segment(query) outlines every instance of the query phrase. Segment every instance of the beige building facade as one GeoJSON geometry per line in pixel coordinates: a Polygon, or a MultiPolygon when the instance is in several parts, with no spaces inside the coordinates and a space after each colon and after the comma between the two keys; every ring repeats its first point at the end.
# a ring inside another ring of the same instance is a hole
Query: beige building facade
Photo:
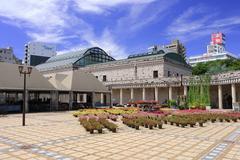
{"type": "MultiPolygon", "coordinates": [[[[58,72],[62,72],[74,69],[78,70],[82,72],[92,74],[107,87],[111,94],[111,105],[122,104],[120,105],[127,104],[131,101],[142,100],[156,100],[161,104],[167,100],[176,99],[180,95],[187,95],[188,93],[189,79],[192,78],[190,65],[186,63],[185,59],[182,55],[164,50],[159,50],[130,56],[126,59],[120,60],[116,60],[108,55],[101,49],[97,47],[93,47],[85,50],[76,52],[54,57],[45,63],[36,68],[47,78],[52,74],[58,72]]],[[[211,76],[211,83],[210,90],[211,106],[212,108],[227,109],[232,109],[233,104],[240,101],[240,71],[233,72],[225,73],[211,76]]],[[[104,97],[101,93],[98,97],[100,102],[104,101],[104,97]]]]}

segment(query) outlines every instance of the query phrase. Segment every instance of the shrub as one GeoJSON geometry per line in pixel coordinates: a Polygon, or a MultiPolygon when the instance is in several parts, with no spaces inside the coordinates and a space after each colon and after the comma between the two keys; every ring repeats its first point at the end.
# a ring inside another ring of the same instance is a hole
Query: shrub
{"type": "Polygon", "coordinates": [[[106,128],[115,133],[117,128],[117,125],[108,121],[107,119],[99,119],[99,122],[106,128]]]}
{"type": "Polygon", "coordinates": [[[94,129],[95,130],[96,130],[100,133],[102,133],[103,126],[100,122],[95,119],[91,118],[93,119],[90,119],[88,120],[90,124],[91,124],[94,129]]]}
{"type": "Polygon", "coordinates": [[[117,120],[118,117],[115,115],[109,115],[108,118],[114,121],[118,121],[117,120]]]}
{"type": "Polygon", "coordinates": [[[168,106],[173,107],[177,107],[177,103],[176,100],[168,100],[168,106]]]}

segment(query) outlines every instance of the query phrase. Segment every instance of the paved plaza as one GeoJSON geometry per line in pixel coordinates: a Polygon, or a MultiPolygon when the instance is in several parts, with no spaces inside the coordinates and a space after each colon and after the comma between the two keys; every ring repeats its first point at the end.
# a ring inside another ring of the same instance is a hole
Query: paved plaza
{"type": "Polygon", "coordinates": [[[91,134],[87,133],[77,120],[73,117],[71,112],[60,112],[56,113],[41,113],[27,114],[26,119],[27,126],[21,127],[21,115],[19,114],[0,117],[0,159],[9,160],[21,159],[22,160],[43,160],[47,159],[68,160],[72,159],[89,160],[101,159],[106,160],[131,160],[135,159],[146,160],[155,160],[174,159],[179,160],[202,159],[231,159],[235,160],[240,159],[240,122],[234,123],[207,123],[204,127],[184,128],[168,125],[163,125],[164,129],[157,129],[151,130],[141,127],[140,130],[129,128],[117,121],[119,128],[118,133],[114,133],[104,130],[104,134],[91,134]]]}

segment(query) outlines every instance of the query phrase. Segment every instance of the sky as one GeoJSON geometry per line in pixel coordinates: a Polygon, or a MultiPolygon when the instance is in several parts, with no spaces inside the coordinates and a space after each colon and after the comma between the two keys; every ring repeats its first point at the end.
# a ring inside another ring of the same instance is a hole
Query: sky
{"type": "Polygon", "coordinates": [[[187,49],[187,56],[199,55],[206,52],[206,48],[210,41],[210,34],[219,31],[225,33],[226,37],[226,50],[240,56],[240,0],[141,0],[0,0],[0,47],[12,46],[17,57],[23,58],[24,52],[24,44],[30,41],[37,41],[56,44],[59,55],[60,54],[89,47],[97,46],[103,49],[116,59],[120,59],[125,58],[131,54],[144,52],[149,47],[156,44],[168,44],[174,39],[178,39],[184,44],[187,49]]]}

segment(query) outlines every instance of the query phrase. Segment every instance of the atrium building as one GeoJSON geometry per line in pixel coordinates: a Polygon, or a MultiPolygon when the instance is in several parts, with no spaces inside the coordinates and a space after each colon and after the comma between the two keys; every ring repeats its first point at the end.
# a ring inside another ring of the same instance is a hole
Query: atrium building
{"type": "MultiPolygon", "coordinates": [[[[158,100],[162,102],[168,99],[168,95],[172,99],[177,97],[182,91],[180,88],[173,88],[169,85],[175,81],[179,81],[182,77],[191,75],[191,67],[187,64],[182,55],[172,52],[167,49],[156,48],[154,47],[146,52],[129,56],[128,59],[116,60],[110,56],[103,50],[97,47],[96,47],[55,56],[46,61],[46,63],[36,66],[39,71],[43,73],[44,76],[50,80],[55,74],[61,74],[69,70],[75,69],[83,71],[83,72],[92,74],[107,87],[112,91],[112,104],[126,104],[130,101],[135,100],[158,100]],[[170,91],[167,90],[170,86],[170,91]]],[[[104,100],[104,95],[101,95],[101,104],[104,100]]]]}
{"type": "MultiPolygon", "coordinates": [[[[181,55],[163,47],[152,47],[144,53],[130,55],[128,58],[120,60],[116,60],[99,47],[94,47],[86,49],[55,56],[49,59],[43,64],[36,66],[37,69],[51,82],[54,77],[62,77],[57,82],[67,81],[64,75],[67,72],[73,70],[81,71],[83,73],[94,75],[95,79],[103,83],[110,92],[110,105],[121,104],[126,104],[131,101],[144,100],[153,100],[157,101],[161,104],[167,100],[177,99],[178,96],[183,95],[187,96],[191,75],[191,67],[185,60],[184,56],[181,55]]],[[[240,89],[240,74],[237,70],[236,72],[229,72],[211,76],[211,85],[210,90],[211,108],[228,109],[232,108],[232,104],[240,101],[240,93],[238,92],[240,89]]],[[[103,92],[97,95],[99,105],[104,104],[104,103],[108,94],[103,92]]],[[[78,83],[83,83],[83,81],[79,81],[78,83]]]]}

